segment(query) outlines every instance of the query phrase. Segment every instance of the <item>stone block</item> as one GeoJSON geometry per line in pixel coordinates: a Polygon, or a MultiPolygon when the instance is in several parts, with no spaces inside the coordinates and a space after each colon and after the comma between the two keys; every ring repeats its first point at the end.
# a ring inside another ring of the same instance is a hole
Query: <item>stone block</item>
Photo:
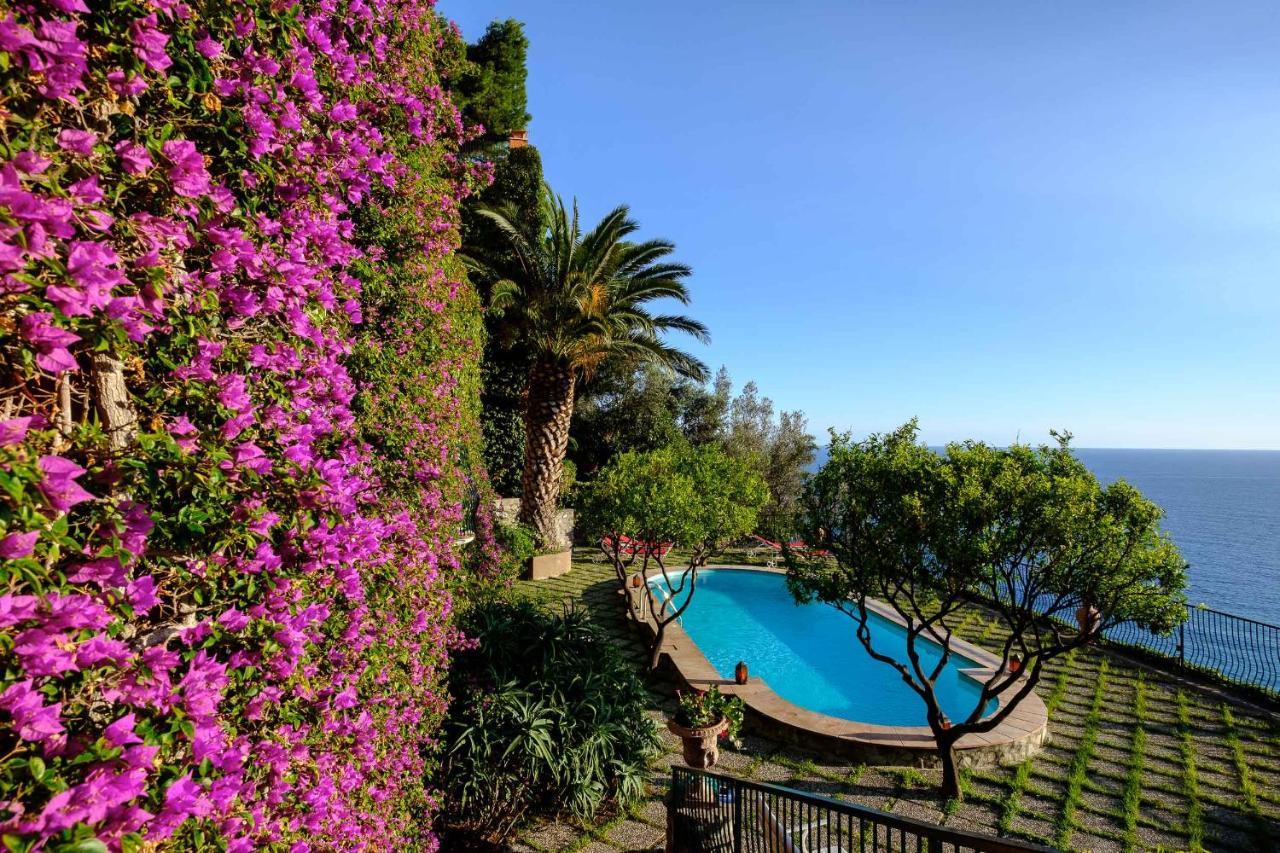
{"type": "Polygon", "coordinates": [[[534,556],[530,562],[529,579],[536,581],[558,577],[569,572],[572,566],[572,550],[534,556]]]}

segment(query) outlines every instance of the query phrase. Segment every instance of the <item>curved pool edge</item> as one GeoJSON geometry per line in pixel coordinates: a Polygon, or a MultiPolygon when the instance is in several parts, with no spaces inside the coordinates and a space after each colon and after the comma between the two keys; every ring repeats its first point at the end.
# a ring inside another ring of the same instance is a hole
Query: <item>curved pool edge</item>
{"type": "MultiPolygon", "coordinates": [[[[722,692],[742,697],[750,720],[766,735],[805,748],[871,764],[927,767],[937,765],[936,746],[928,726],[891,726],[851,721],[812,711],[782,698],[760,677],[754,677],[744,686],[722,677],[678,622],[668,625],[660,653],[668,660],[685,687],[695,690],[718,686],[722,692]]],[[[1048,739],[1048,715],[1042,699],[1033,691],[991,732],[965,735],[957,744],[957,760],[962,766],[977,767],[1019,762],[1036,753],[1048,739]]],[[[951,639],[954,652],[980,665],[961,671],[971,677],[982,678],[1000,664],[998,656],[958,638],[951,639]]],[[[870,599],[867,606],[879,615],[905,627],[906,623],[891,607],[870,599]]],[[[714,565],[706,569],[731,569],[785,575],[785,569],[737,565],[714,565]]],[[[648,613],[635,620],[653,636],[657,627],[648,613]]],[[[997,709],[1004,706],[1004,697],[998,697],[997,709]]],[[[660,576],[660,571],[652,570],[649,577],[660,576]]],[[[633,618],[637,608],[628,608],[633,618]]]]}

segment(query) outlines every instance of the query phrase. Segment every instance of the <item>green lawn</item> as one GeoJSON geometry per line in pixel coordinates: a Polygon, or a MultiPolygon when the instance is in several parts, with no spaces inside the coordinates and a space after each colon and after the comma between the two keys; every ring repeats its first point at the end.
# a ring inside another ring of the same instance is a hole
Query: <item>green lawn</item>
{"type": "MultiPolygon", "coordinates": [[[[970,772],[963,804],[945,802],[935,794],[936,772],[904,768],[883,768],[834,762],[748,735],[741,750],[726,750],[716,770],[760,781],[775,782],[958,828],[1017,837],[1072,850],[1274,850],[1280,841],[1280,719],[1237,699],[1140,666],[1108,652],[1081,651],[1054,665],[1038,690],[1050,711],[1051,745],[1022,765],[970,772]]],[[[630,814],[607,813],[593,826],[554,822],[526,829],[515,848],[519,850],[649,850],[661,845],[665,816],[661,801],[672,763],[679,763],[678,743],[663,729],[665,753],[654,763],[650,799],[630,814]]],[[[518,583],[512,593],[558,609],[569,604],[585,606],[641,668],[646,660],[643,646],[627,625],[610,567],[583,559],[565,576],[550,581],[518,583]]],[[[975,607],[957,634],[979,645],[996,647],[1003,637],[997,621],[975,607]]],[[[653,715],[660,721],[672,703],[674,684],[652,678],[653,715]]]]}

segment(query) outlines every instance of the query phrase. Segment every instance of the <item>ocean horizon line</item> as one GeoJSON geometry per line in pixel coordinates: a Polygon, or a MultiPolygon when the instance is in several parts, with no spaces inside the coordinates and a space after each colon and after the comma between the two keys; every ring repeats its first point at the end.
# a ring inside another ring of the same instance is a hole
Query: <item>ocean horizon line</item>
{"type": "MultiPolygon", "coordinates": [[[[1139,446],[1085,446],[1072,444],[1071,449],[1077,451],[1148,451],[1171,452],[1211,452],[1234,453],[1259,453],[1280,454],[1280,448],[1232,448],[1210,447],[1161,447],[1139,446]]],[[[947,444],[929,443],[930,449],[944,448],[947,444]]],[[[830,442],[818,444],[818,450],[824,450],[830,448],[830,442]]],[[[993,445],[1000,448],[1008,448],[1008,444],[993,445]]],[[[1027,444],[1045,444],[1049,442],[1027,442],[1027,444]]]]}

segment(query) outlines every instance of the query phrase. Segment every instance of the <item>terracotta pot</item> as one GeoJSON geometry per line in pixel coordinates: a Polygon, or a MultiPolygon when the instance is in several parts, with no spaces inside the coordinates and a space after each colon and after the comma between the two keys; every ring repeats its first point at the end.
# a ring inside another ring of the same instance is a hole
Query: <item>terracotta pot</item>
{"type": "Polygon", "coordinates": [[[642,586],[642,579],[640,574],[636,572],[631,578],[630,583],[631,587],[637,589],[642,586]]]}
{"type": "Polygon", "coordinates": [[[747,665],[744,661],[739,661],[735,668],[735,682],[740,685],[744,685],[748,683],[749,677],[749,673],[747,665]]]}
{"type": "Polygon", "coordinates": [[[1097,608],[1088,604],[1084,604],[1076,610],[1076,617],[1079,629],[1084,635],[1091,635],[1096,633],[1101,619],[1101,615],[1097,608]]]}
{"type": "Polygon", "coordinates": [[[1018,673],[1022,667],[1022,660],[1016,655],[1009,660],[1009,670],[1013,673],[1018,673]]]}
{"type": "Polygon", "coordinates": [[[698,769],[706,769],[714,766],[719,759],[718,738],[728,728],[729,720],[722,717],[718,722],[708,726],[697,728],[688,728],[680,725],[673,720],[668,720],[668,729],[682,739],[683,757],[689,766],[698,769]]]}

